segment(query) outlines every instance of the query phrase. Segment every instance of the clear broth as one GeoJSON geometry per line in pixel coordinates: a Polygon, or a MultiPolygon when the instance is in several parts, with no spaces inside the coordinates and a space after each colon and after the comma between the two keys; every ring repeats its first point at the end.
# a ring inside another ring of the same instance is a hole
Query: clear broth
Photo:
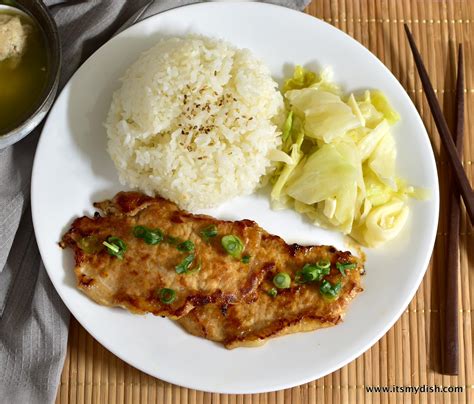
{"type": "Polygon", "coordinates": [[[11,59],[0,61],[0,136],[15,128],[19,124],[26,119],[41,96],[46,84],[48,63],[48,57],[45,38],[41,30],[33,19],[11,10],[0,10],[0,14],[5,15],[5,14],[19,17],[22,24],[28,24],[31,28],[28,34],[25,51],[17,65],[14,68],[11,59]]]}

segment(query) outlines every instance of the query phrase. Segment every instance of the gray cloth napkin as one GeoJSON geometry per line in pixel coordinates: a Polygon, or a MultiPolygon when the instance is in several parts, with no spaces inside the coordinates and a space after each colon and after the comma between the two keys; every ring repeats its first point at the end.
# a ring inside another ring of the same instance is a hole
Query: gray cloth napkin
{"type": "MultiPolygon", "coordinates": [[[[32,164],[40,128],[23,140],[7,149],[0,150],[0,403],[52,403],[55,399],[65,355],[68,330],[69,314],[50,282],[40,257],[33,230],[30,208],[30,184],[32,164]]],[[[197,2],[192,0],[86,0],[46,0],[59,27],[63,53],[63,63],[60,85],[61,89],[80,64],[115,33],[139,20],[168,9],[197,2]]],[[[310,0],[271,0],[266,2],[303,10],[310,0]]],[[[49,215],[55,212],[44,212],[49,215]]]]}

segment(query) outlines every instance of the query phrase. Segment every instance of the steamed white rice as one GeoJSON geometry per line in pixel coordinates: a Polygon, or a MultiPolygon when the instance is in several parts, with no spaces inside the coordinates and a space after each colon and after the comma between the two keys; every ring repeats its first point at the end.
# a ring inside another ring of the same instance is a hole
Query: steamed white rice
{"type": "Polygon", "coordinates": [[[282,117],[283,99],[271,77],[269,69],[248,50],[239,49],[223,41],[204,37],[166,38],[143,54],[128,70],[122,80],[122,87],[115,92],[107,119],[108,150],[118,170],[121,182],[150,194],[158,194],[175,202],[182,208],[193,209],[213,207],[233,197],[252,193],[272,165],[268,155],[280,145],[281,135],[275,122],[282,117]]]}

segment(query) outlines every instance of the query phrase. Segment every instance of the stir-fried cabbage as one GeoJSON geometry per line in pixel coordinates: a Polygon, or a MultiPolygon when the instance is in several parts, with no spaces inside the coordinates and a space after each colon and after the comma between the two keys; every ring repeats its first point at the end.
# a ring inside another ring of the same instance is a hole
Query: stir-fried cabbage
{"type": "Polygon", "coordinates": [[[380,181],[387,185],[396,191],[396,178],[395,174],[396,154],[396,146],[394,138],[390,133],[386,133],[380,140],[374,150],[370,155],[368,159],[368,167],[376,174],[380,181]]]}
{"type": "Polygon", "coordinates": [[[396,237],[406,223],[409,211],[406,200],[410,197],[425,197],[424,193],[414,189],[396,176],[396,143],[390,129],[400,118],[381,91],[366,91],[362,97],[350,96],[344,99],[338,86],[331,81],[329,72],[325,71],[320,76],[297,65],[293,76],[285,82],[284,93],[289,112],[283,128],[283,148],[270,157],[280,165],[272,178],[273,188],[271,193],[272,207],[279,208],[289,206],[306,215],[317,225],[337,230],[350,235],[362,244],[371,247],[380,245],[396,237]]]}
{"type": "MultiPolygon", "coordinates": [[[[301,170],[297,176],[293,175],[287,182],[286,192],[291,198],[308,206],[305,212],[322,210],[325,217],[329,224],[345,232],[350,232],[354,218],[356,201],[358,192],[366,193],[363,179],[360,159],[356,145],[352,142],[341,142],[333,144],[325,144],[307,158],[305,162],[301,164],[301,170]]],[[[316,221],[318,215],[314,214],[316,221]]]]}
{"type": "Polygon", "coordinates": [[[339,96],[333,93],[317,88],[310,87],[299,90],[290,90],[284,95],[289,102],[294,113],[304,120],[304,125],[305,135],[311,138],[323,140],[325,143],[329,143],[345,135],[347,131],[360,126],[360,122],[352,111],[351,107],[341,100],[339,96]]]}

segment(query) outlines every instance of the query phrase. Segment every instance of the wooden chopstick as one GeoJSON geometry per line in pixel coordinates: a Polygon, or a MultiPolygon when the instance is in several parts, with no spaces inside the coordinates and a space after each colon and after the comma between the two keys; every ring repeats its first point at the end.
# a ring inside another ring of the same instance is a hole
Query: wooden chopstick
{"type": "MultiPolygon", "coordinates": [[[[449,375],[458,375],[459,371],[458,305],[458,285],[459,263],[459,242],[460,220],[460,202],[458,189],[453,182],[451,194],[447,252],[445,316],[444,331],[445,331],[442,367],[443,373],[449,375]]],[[[460,43],[458,53],[458,61],[455,103],[455,135],[454,140],[456,144],[458,155],[462,155],[464,131],[464,86],[462,45],[460,43]]]]}
{"type": "Polygon", "coordinates": [[[438,102],[420,54],[417,48],[413,37],[407,25],[408,24],[404,24],[405,29],[418,71],[427,100],[441,139],[446,151],[454,173],[454,176],[458,184],[460,192],[464,202],[471,224],[474,224],[474,193],[463,167],[451,134],[438,102]]]}

